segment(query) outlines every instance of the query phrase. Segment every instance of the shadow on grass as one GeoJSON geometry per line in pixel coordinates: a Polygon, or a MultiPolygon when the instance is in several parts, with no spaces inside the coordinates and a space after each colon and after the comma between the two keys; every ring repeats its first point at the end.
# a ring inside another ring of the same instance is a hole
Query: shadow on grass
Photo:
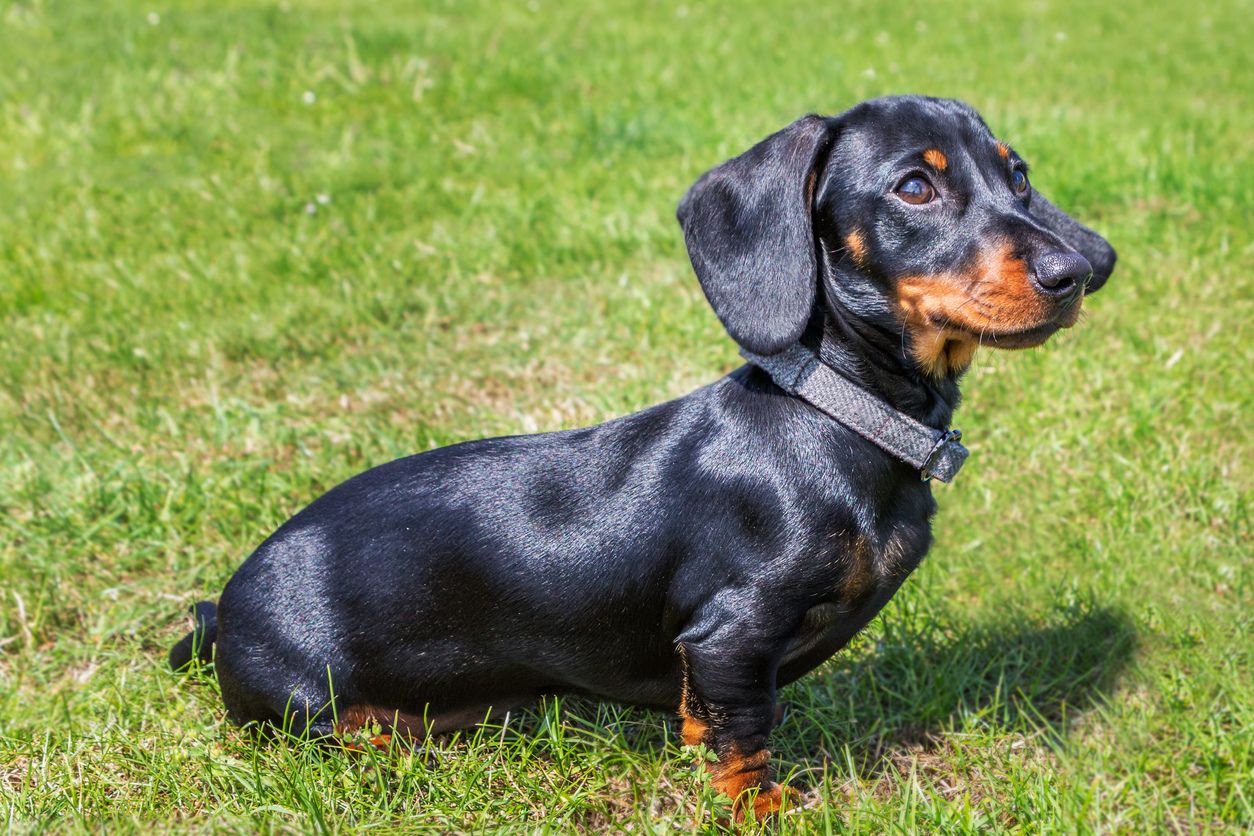
{"type": "Polygon", "coordinates": [[[863,778],[879,773],[887,761],[899,760],[904,754],[927,752],[945,747],[947,734],[954,731],[994,736],[1019,734],[1043,736],[1051,746],[1065,738],[1071,717],[1101,703],[1133,656],[1137,643],[1133,621],[1121,610],[1076,599],[1059,604],[1043,615],[1008,612],[989,622],[969,623],[951,613],[927,613],[908,604],[889,609],[872,634],[781,694],[790,707],[771,741],[780,758],[810,772],[834,761],[863,778]]]}

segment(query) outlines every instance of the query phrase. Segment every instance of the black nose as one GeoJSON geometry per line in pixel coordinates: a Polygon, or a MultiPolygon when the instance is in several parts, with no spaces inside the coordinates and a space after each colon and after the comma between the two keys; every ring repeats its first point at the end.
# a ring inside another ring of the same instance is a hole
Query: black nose
{"type": "Polygon", "coordinates": [[[1083,289],[1092,276],[1092,268],[1086,257],[1074,252],[1058,252],[1045,255],[1033,261],[1033,273],[1036,284],[1043,293],[1051,297],[1062,298],[1072,295],[1083,289]]]}

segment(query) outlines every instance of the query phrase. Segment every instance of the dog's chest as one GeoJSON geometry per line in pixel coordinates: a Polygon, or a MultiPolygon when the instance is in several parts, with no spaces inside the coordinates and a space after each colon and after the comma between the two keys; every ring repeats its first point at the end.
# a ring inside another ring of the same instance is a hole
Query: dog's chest
{"type": "Polygon", "coordinates": [[[800,628],[790,641],[781,664],[788,664],[812,652],[831,634],[836,630],[842,614],[839,605],[832,603],[824,603],[809,609],[805,614],[800,628]]]}
{"type": "Polygon", "coordinates": [[[883,607],[925,555],[930,539],[926,524],[921,528],[903,525],[877,545],[862,537],[850,538],[836,559],[841,568],[830,599],[808,609],[787,647],[782,664],[818,654],[825,656],[840,648],[883,607]]]}

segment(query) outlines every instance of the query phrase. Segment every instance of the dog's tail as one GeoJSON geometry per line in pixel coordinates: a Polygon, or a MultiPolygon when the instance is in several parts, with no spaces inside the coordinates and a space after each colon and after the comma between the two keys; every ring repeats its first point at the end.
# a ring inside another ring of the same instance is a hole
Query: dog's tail
{"type": "Polygon", "coordinates": [[[193,630],[174,645],[169,654],[169,664],[173,670],[179,671],[187,667],[193,658],[198,658],[203,665],[212,661],[214,643],[217,637],[217,627],[216,606],[213,602],[203,601],[195,604],[191,609],[193,620],[193,630]]]}

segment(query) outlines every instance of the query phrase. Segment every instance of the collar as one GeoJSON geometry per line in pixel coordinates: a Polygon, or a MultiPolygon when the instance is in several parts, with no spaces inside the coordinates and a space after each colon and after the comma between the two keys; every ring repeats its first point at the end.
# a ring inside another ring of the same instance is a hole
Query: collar
{"type": "Polygon", "coordinates": [[[808,403],[890,454],[918,470],[924,482],[935,478],[947,484],[957,475],[970,451],[960,443],[961,431],[957,429],[941,430],[930,427],[894,409],[882,400],[858,386],[824,363],[810,350],[798,343],[780,353],[769,356],[760,356],[741,349],[743,357],[766,372],[780,388],[808,403]]]}

